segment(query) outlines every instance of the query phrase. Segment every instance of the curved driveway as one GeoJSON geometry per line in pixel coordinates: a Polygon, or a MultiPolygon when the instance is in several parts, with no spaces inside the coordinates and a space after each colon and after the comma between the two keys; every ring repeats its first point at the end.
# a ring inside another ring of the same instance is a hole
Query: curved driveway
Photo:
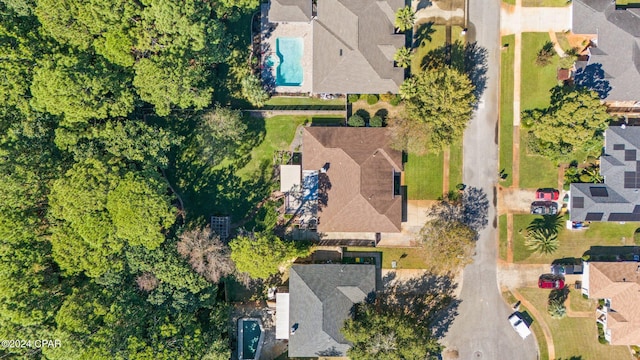
{"type": "Polygon", "coordinates": [[[449,348],[458,350],[460,359],[519,359],[528,360],[537,358],[537,347],[532,335],[523,341],[511,327],[507,319],[511,312],[510,307],[504,303],[498,288],[497,279],[496,209],[497,195],[494,191],[498,173],[498,143],[497,134],[500,48],[500,0],[470,1],[469,24],[470,36],[474,35],[479,44],[488,50],[488,58],[487,87],[482,98],[484,104],[479,107],[464,136],[464,184],[484,189],[490,199],[489,224],[480,234],[474,263],[465,268],[460,296],[462,301],[458,309],[459,313],[442,342],[449,348]]]}

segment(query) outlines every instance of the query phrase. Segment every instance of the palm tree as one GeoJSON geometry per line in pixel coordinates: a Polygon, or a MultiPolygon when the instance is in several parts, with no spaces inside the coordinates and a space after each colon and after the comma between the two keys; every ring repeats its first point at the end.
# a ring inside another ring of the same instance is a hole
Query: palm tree
{"type": "Polygon", "coordinates": [[[409,6],[404,7],[399,9],[396,13],[395,23],[394,24],[397,29],[402,32],[412,29],[415,21],[415,14],[409,6]]]}
{"type": "Polygon", "coordinates": [[[603,178],[600,173],[600,170],[598,165],[592,164],[594,165],[588,166],[590,167],[585,168],[580,176],[580,181],[586,183],[601,183],[603,182],[603,178]]]}
{"type": "Polygon", "coordinates": [[[554,252],[558,249],[559,245],[559,241],[556,233],[541,229],[536,229],[529,232],[525,241],[525,245],[531,250],[536,251],[543,254],[550,254],[554,252]]]}
{"type": "Polygon", "coordinates": [[[562,218],[558,215],[542,215],[542,217],[537,218],[532,221],[527,228],[527,230],[532,231],[546,231],[552,234],[557,234],[562,227],[562,218]]]}
{"type": "Polygon", "coordinates": [[[566,314],[566,308],[562,301],[558,300],[551,300],[548,305],[548,312],[551,317],[555,319],[559,319],[563,318],[566,314]]]}
{"type": "Polygon", "coordinates": [[[394,55],[394,60],[399,67],[405,68],[409,67],[409,66],[411,62],[411,50],[406,47],[402,47],[398,49],[398,50],[394,55]]]}

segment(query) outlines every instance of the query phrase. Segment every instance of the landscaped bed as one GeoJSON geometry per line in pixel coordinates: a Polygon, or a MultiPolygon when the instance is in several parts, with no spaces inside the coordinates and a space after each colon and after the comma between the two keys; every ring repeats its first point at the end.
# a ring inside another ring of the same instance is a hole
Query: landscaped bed
{"type": "Polygon", "coordinates": [[[619,247],[625,245],[634,245],[633,235],[636,229],[640,227],[640,223],[629,223],[621,224],[617,223],[595,222],[591,223],[588,229],[582,230],[569,230],[563,227],[560,231],[558,236],[559,242],[559,247],[557,251],[551,254],[539,254],[527,249],[524,243],[527,228],[531,222],[538,215],[522,215],[516,214],[514,217],[514,238],[512,244],[514,260],[515,263],[534,263],[541,264],[546,263],[550,264],[553,260],[557,259],[573,257],[580,257],[593,246],[604,246],[619,247]]]}
{"type": "Polygon", "coordinates": [[[566,359],[577,358],[584,360],[621,359],[630,359],[630,354],[627,346],[620,346],[602,345],[597,340],[597,332],[595,316],[575,318],[569,317],[565,317],[562,319],[554,319],[547,313],[547,303],[549,294],[548,290],[533,288],[523,288],[518,290],[542,315],[543,319],[539,319],[546,323],[551,331],[557,359],[566,359]]]}

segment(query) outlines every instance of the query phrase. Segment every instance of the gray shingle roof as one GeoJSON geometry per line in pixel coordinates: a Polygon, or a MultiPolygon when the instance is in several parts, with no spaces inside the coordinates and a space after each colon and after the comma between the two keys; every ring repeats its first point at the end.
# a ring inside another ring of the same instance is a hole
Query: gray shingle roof
{"type": "Polygon", "coordinates": [[[388,92],[397,93],[400,85],[404,79],[404,69],[394,67],[393,59],[389,58],[390,48],[398,49],[404,45],[404,35],[394,33],[393,19],[394,11],[403,6],[404,2],[397,0],[372,1],[368,0],[321,0],[317,6],[317,17],[313,25],[314,58],[313,63],[313,91],[317,93],[384,93],[388,92]]]}
{"type": "Polygon", "coordinates": [[[573,0],[573,32],[580,34],[592,34],[597,36],[597,47],[590,50],[591,54],[588,64],[601,64],[611,88],[605,100],[612,101],[633,101],[640,100],[640,89],[637,85],[640,81],[640,17],[637,9],[616,9],[614,2],[607,0],[573,0]]]}
{"type": "Polygon", "coordinates": [[[347,265],[339,264],[317,265],[293,265],[290,270],[289,288],[290,294],[290,304],[289,317],[290,327],[297,327],[295,333],[289,336],[289,357],[317,357],[321,355],[330,353],[334,356],[346,356],[346,351],[350,348],[350,344],[343,336],[340,331],[344,322],[350,315],[350,311],[355,303],[361,302],[375,290],[376,286],[375,265],[347,265]]]}
{"type": "Polygon", "coordinates": [[[605,146],[604,153],[601,157],[601,174],[604,178],[604,184],[590,184],[586,183],[572,184],[570,189],[572,198],[570,212],[572,221],[584,221],[589,218],[595,218],[595,214],[602,213],[602,221],[640,221],[640,208],[636,208],[636,204],[640,203],[640,127],[628,127],[624,128],[617,126],[608,128],[605,132],[605,146]]]}
{"type": "Polygon", "coordinates": [[[287,21],[296,22],[310,21],[312,16],[312,0],[271,0],[269,3],[269,11],[268,16],[270,21],[274,22],[287,21]]]}

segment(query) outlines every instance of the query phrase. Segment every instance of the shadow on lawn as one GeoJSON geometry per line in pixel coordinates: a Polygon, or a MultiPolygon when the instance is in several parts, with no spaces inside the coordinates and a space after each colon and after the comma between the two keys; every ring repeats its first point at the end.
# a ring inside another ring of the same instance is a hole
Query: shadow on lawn
{"type": "Polygon", "coordinates": [[[186,137],[185,141],[171,154],[169,166],[167,170],[167,178],[181,196],[184,204],[187,221],[197,221],[201,223],[207,223],[210,215],[231,215],[232,222],[240,220],[261,201],[269,196],[272,185],[270,181],[273,174],[270,162],[266,161],[260,164],[258,173],[248,179],[242,178],[236,175],[237,171],[249,163],[251,159],[250,151],[264,140],[266,132],[264,119],[246,118],[247,130],[243,137],[236,142],[230,156],[219,164],[209,164],[201,155],[200,146],[195,136],[187,136],[191,131],[196,131],[199,113],[174,124],[175,131],[186,137]]]}
{"type": "Polygon", "coordinates": [[[475,87],[474,92],[476,99],[480,99],[486,87],[486,75],[488,68],[488,63],[487,59],[488,55],[486,48],[479,46],[476,41],[463,44],[460,40],[452,44],[447,44],[437,48],[427,53],[421,60],[421,70],[428,70],[440,68],[447,65],[467,75],[475,87]]]}
{"type": "Polygon", "coordinates": [[[384,290],[376,296],[380,306],[390,311],[409,316],[418,325],[431,329],[436,338],[441,338],[445,335],[458,312],[457,311],[460,301],[454,297],[453,292],[457,287],[450,276],[443,275],[427,274],[407,280],[395,280],[395,273],[390,273],[382,279],[384,290]]]}

